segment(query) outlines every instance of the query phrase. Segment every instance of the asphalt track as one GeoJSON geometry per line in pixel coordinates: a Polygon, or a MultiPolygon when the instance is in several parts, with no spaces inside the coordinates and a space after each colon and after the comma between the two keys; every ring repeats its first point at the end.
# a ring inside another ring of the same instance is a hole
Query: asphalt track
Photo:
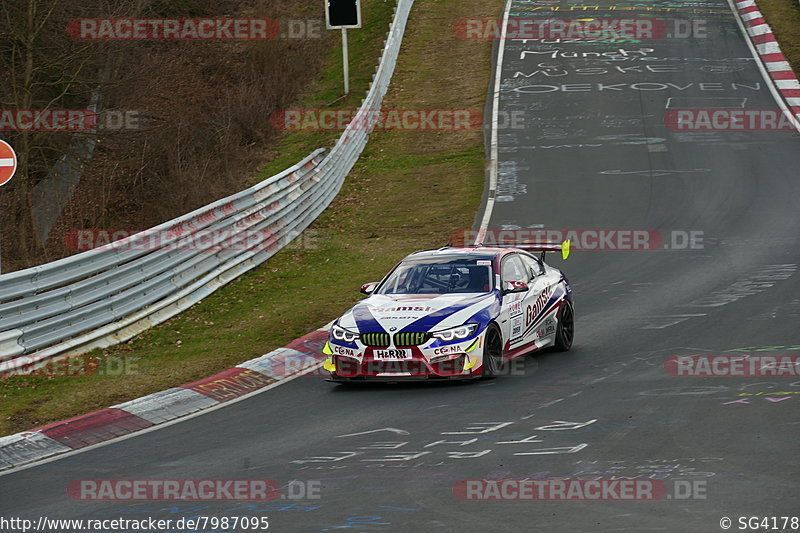
{"type": "MultiPolygon", "coordinates": [[[[500,130],[498,196],[489,228],[635,229],[703,232],[698,250],[580,251],[561,266],[572,280],[576,296],[576,347],[567,354],[544,353],[528,356],[512,376],[479,383],[454,385],[341,387],[308,376],[192,420],[0,477],[0,516],[32,518],[176,518],[198,516],[268,516],[272,531],[655,531],[720,532],[720,518],[730,517],[738,531],[738,517],[797,516],[800,379],[786,378],[691,378],[670,376],[663,361],[678,354],[800,354],[800,274],[800,208],[800,136],[787,132],[674,132],[663,125],[669,98],[692,98],[676,105],[701,107],[729,97],[751,109],[776,109],[776,104],[725,1],[681,2],[681,8],[648,11],[652,16],[707,20],[708,36],[635,43],[552,43],[507,41],[502,71],[501,112],[524,111],[526,128],[500,130]],[[313,480],[321,482],[319,498],[263,503],[80,502],[68,498],[66,487],[72,480],[85,479],[236,479],[313,480]],[[672,492],[675,480],[697,482],[692,496],[651,501],[464,502],[453,495],[454,484],[465,479],[602,478],[661,479],[672,492]],[[653,51],[629,56],[666,59],[657,61],[584,59],[521,52],[594,52],[620,49],[653,51]],[[670,66],[655,72],[615,69],[642,65],[670,66]],[[580,68],[608,69],[608,73],[578,74],[580,68]],[[599,90],[599,84],[620,84],[619,89],[599,90]],[[553,74],[522,75],[546,68],[553,74]]],[[[577,3],[515,0],[511,17],[553,17],[551,7],[577,3]]],[[[672,3],[618,0],[617,6],[668,8],[672,3]]],[[[566,10],[558,18],[586,18],[585,10],[566,10]]],[[[620,16],[611,11],[591,11],[589,16],[620,16]]]]}

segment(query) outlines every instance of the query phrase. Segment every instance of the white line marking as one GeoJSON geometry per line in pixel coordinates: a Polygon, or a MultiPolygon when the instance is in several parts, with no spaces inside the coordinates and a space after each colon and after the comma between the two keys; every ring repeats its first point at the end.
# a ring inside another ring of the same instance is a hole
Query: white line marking
{"type": "Polygon", "coordinates": [[[686,314],[664,315],[654,315],[649,318],[663,318],[686,317],[698,317],[707,316],[707,314],[705,313],[699,313],[695,314],[686,314]]]}
{"type": "Polygon", "coordinates": [[[502,78],[502,70],[507,32],[508,22],[512,0],[508,0],[504,12],[497,60],[493,100],[491,142],[489,167],[489,189],[486,206],[475,244],[482,244],[491,218],[495,202],[494,195],[496,191],[498,168],[498,123],[500,90],[502,78]]]}
{"type": "Polygon", "coordinates": [[[690,318],[708,316],[704,313],[698,314],[684,314],[672,315],[654,316],[648,317],[650,323],[647,325],[642,327],[641,329],[663,329],[689,320],[690,318]]]}
{"type": "Polygon", "coordinates": [[[666,109],[673,109],[690,108],[700,106],[707,108],[723,109],[740,108],[745,109],[748,98],[744,97],[669,97],[666,104],[666,109]]]}
{"type": "Polygon", "coordinates": [[[365,435],[387,431],[400,435],[409,435],[410,433],[405,430],[394,428],[383,428],[374,430],[335,436],[335,438],[343,438],[348,437],[365,435]]]}
{"type": "Polygon", "coordinates": [[[547,407],[551,406],[564,400],[561,397],[560,399],[556,399],[550,402],[548,402],[539,406],[540,408],[547,407]]]}

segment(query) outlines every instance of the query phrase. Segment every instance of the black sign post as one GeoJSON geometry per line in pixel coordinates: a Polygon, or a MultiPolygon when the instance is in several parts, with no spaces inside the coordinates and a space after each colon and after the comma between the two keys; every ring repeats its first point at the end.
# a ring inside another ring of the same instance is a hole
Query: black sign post
{"type": "Polygon", "coordinates": [[[342,33],[343,63],[345,94],[349,94],[349,66],[348,51],[347,28],[361,28],[361,11],[360,0],[324,0],[326,8],[326,23],[328,29],[341,29],[342,33]]]}
{"type": "Polygon", "coordinates": [[[360,0],[325,0],[326,6],[326,20],[328,29],[351,28],[361,28],[361,11],[360,0]]]}

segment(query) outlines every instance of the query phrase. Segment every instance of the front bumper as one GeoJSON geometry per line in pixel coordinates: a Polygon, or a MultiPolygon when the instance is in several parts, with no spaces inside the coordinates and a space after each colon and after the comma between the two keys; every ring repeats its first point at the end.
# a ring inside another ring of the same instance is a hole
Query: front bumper
{"type": "Polygon", "coordinates": [[[455,343],[445,345],[434,340],[426,345],[404,348],[411,352],[409,358],[401,360],[378,360],[375,353],[386,349],[373,347],[361,346],[357,344],[343,345],[331,339],[326,347],[326,354],[330,356],[325,366],[331,373],[329,381],[341,382],[364,381],[392,381],[458,380],[478,378],[482,373],[483,334],[455,343]]]}
{"type": "Polygon", "coordinates": [[[334,383],[394,383],[409,382],[428,383],[460,381],[469,381],[478,379],[482,376],[472,374],[446,377],[442,377],[433,375],[420,375],[398,376],[391,377],[389,376],[368,376],[346,377],[334,374],[326,378],[326,381],[334,383]]]}

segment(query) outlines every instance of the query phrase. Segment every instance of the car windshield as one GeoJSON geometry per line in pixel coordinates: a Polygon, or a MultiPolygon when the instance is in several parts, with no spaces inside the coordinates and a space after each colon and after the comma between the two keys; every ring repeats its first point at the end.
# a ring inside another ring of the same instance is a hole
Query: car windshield
{"type": "Polygon", "coordinates": [[[414,260],[406,261],[399,265],[381,285],[376,293],[381,294],[438,294],[461,293],[486,293],[492,291],[491,260],[460,259],[424,260],[414,260]]]}

